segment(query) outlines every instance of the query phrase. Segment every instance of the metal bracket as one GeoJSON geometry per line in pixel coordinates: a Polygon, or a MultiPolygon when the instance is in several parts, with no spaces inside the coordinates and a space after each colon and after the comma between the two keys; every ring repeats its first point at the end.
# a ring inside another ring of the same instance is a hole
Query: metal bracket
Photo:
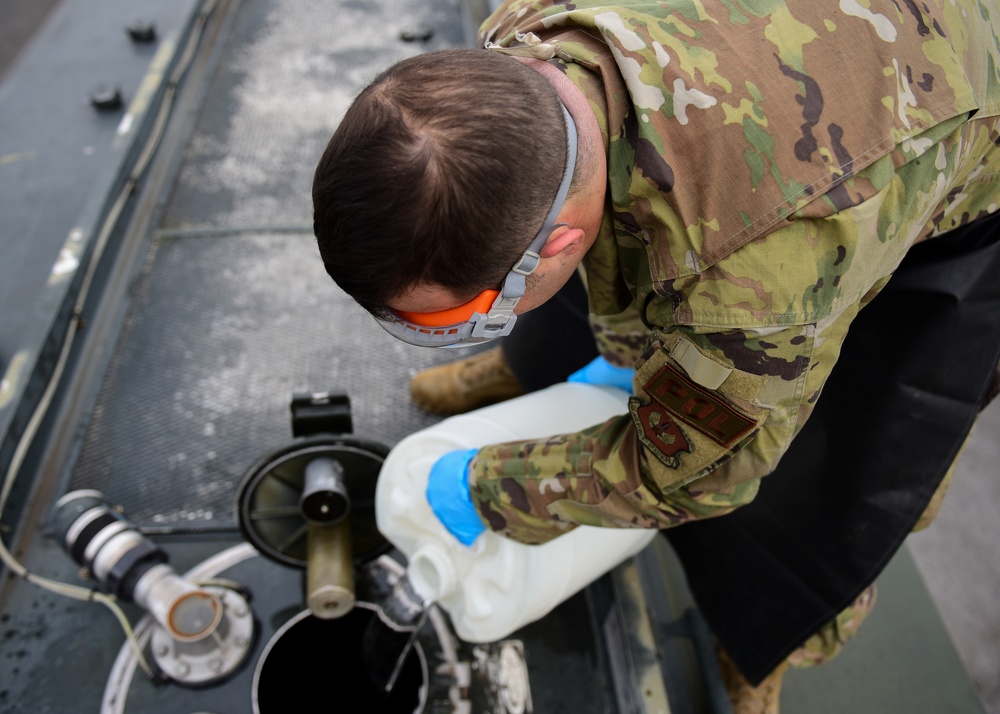
{"type": "Polygon", "coordinates": [[[343,392],[319,392],[317,393],[294,393],[290,406],[292,417],[292,431],[294,437],[307,436],[318,434],[351,434],[353,430],[350,401],[348,395],[343,392]]]}

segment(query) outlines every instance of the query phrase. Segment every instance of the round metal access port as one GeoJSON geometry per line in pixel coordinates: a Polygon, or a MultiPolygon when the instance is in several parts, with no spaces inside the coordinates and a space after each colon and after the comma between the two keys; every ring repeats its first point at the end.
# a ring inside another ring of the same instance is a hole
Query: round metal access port
{"type": "Polygon", "coordinates": [[[254,674],[252,697],[254,714],[281,714],[292,711],[314,711],[322,702],[342,714],[368,714],[375,711],[384,714],[412,714],[423,711],[427,697],[428,668],[422,647],[416,641],[405,659],[391,694],[385,696],[371,679],[362,662],[362,640],[369,626],[388,627],[379,619],[374,604],[358,601],[351,612],[341,618],[324,620],[314,616],[307,610],[296,615],[277,631],[263,651],[254,674]]]}

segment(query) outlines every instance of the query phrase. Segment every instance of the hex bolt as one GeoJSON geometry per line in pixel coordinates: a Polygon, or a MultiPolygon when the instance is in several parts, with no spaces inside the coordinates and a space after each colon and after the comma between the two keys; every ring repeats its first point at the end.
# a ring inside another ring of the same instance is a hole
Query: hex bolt
{"type": "Polygon", "coordinates": [[[399,36],[402,41],[407,42],[425,42],[431,39],[434,34],[434,29],[428,26],[420,24],[414,27],[406,29],[400,32],[399,36]]]}
{"type": "Polygon", "coordinates": [[[135,43],[150,43],[156,40],[157,36],[155,23],[138,21],[127,27],[126,31],[130,38],[135,43]]]}
{"type": "Polygon", "coordinates": [[[223,664],[222,660],[217,658],[213,658],[209,663],[209,668],[214,672],[218,673],[222,668],[223,664]]]}
{"type": "Polygon", "coordinates": [[[184,677],[188,675],[190,671],[190,667],[186,663],[180,662],[177,667],[177,671],[179,676],[184,677]]]}
{"type": "Polygon", "coordinates": [[[93,107],[100,111],[112,111],[122,108],[124,101],[121,91],[119,88],[111,89],[105,86],[100,86],[90,93],[90,102],[93,107]]]}
{"type": "Polygon", "coordinates": [[[169,648],[164,644],[163,644],[158,647],[156,651],[157,655],[162,657],[166,656],[169,652],[169,648]]]}

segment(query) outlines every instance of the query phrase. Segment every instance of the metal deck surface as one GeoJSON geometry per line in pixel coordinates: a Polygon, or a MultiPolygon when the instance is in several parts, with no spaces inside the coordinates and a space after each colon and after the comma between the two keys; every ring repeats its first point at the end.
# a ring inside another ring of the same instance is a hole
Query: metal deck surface
{"type": "MultiPolygon", "coordinates": [[[[72,452],[63,474],[46,474],[51,489],[99,488],[149,532],[160,534],[185,566],[230,544],[235,536],[232,503],[237,482],[255,460],[290,441],[288,401],[294,391],[345,390],[352,398],[355,434],[389,444],[437,419],[413,407],[406,392],[408,376],[430,364],[459,357],[468,351],[425,351],[396,342],[338,290],[323,272],[311,234],[311,173],[330,135],[356,91],[382,68],[407,55],[465,43],[460,0],[244,0],[234,3],[183,156],[175,156],[176,177],[155,200],[156,212],[115,338],[104,346],[108,366],[94,384],[79,386],[92,400],[83,420],[72,425],[72,452]],[[429,42],[407,43],[399,35],[422,25],[435,31],[429,42]]],[[[0,173],[8,208],[0,257],[0,374],[25,343],[35,350],[59,302],[45,282],[70,228],[96,216],[128,146],[113,143],[120,115],[96,116],[83,100],[94,74],[119,77],[130,95],[146,72],[156,48],[112,47],[93,60],[94,71],[71,65],[74,51],[122,37],[122,24],[135,20],[139,5],[125,10],[120,0],[64,0],[38,37],[35,52],[8,74],[0,89],[0,173]],[[18,103],[32,79],[49,81],[56,71],[73,92],[76,133],[66,132],[50,153],[43,138],[12,144],[2,130],[45,113],[46,121],[19,135],[42,136],[60,123],[51,109],[18,103]],[[36,286],[14,290],[9,275],[36,286]],[[27,270],[12,267],[30,253],[27,270]],[[65,165],[50,165],[62,151],[65,165]]],[[[904,551],[884,575],[880,605],[853,645],[830,666],[788,675],[782,710],[791,714],[825,712],[972,712],[981,711],[912,563],[904,551]]],[[[1000,584],[998,449],[1000,406],[993,406],[967,452],[938,525],[911,539],[917,560],[988,711],[1000,714],[1000,618],[995,595],[1000,584]]],[[[88,605],[67,602],[10,580],[0,601],[0,713],[93,711],[121,636],[111,618],[88,605]]],[[[76,570],[36,520],[29,523],[24,560],[46,573],[73,580],[76,570]]],[[[177,40],[195,4],[176,4],[159,21],[177,40]]]]}
{"type": "Polygon", "coordinates": [[[235,484],[252,463],[290,438],[288,405],[293,391],[343,390],[351,396],[356,434],[390,445],[436,419],[411,405],[405,390],[409,374],[450,356],[401,344],[385,333],[330,281],[319,260],[311,230],[311,183],[313,170],[334,128],[359,88],[389,63],[425,50],[463,44],[457,2],[278,2],[244,0],[236,17],[222,63],[212,79],[198,123],[138,282],[71,482],[73,488],[97,488],[124,504],[142,527],[232,527],[235,484]],[[403,43],[398,34],[421,25],[435,28],[428,43],[403,43]]]}

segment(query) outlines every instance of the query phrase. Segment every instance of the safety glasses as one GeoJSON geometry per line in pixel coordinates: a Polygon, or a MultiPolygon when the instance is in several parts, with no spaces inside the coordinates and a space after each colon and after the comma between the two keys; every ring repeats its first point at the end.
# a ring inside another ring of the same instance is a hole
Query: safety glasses
{"type": "Polygon", "coordinates": [[[379,324],[394,337],[412,345],[432,347],[457,347],[489,341],[509,334],[517,320],[513,310],[525,293],[526,279],[537,267],[540,260],[539,253],[553,231],[562,224],[554,223],[561,212],[571,184],[577,155],[577,132],[573,118],[561,104],[566,126],[567,154],[564,174],[555,198],[541,228],[517,263],[508,274],[499,290],[485,290],[468,303],[443,311],[420,313],[396,311],[388,319],[378,319],[379,324]]]}

